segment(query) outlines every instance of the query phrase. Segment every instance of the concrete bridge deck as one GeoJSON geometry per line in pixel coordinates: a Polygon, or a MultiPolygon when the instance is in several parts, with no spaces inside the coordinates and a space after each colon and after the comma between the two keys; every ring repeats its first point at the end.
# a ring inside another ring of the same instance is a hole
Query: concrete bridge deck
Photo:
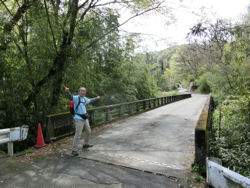
{"type": "MultiPolygon", "coordinates": [[[[81,151],[79,157],[81,158],[85,158],[123,166],[156,173],[165,174],[169,174],[168,171],[179,170],[184,170],[190,168],[193,161],[194,145],[194,135],[195,125],[198,119],[203,106],[208,96],[204,95],[193,95],[193,97],[188,99],[183,100],[134,116],[118,122],[113,126],[108,128],[101,132],[92,136],[91,141],[94,145],[92,149],[81,151]]],[[[78,148],[82,148],[80,144],[78,148]]]]}

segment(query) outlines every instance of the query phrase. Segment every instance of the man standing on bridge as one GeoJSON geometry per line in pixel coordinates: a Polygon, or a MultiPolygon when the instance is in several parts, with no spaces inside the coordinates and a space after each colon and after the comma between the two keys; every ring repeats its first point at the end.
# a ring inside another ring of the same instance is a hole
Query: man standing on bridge
{"type": "Polygon", "coordinates": [[[72,151],[72,155],[74,156],[78,156],[78,143],[82,133],[83,127],[86,131],[86,137],[84,140],[83,149],[88,148],[94,146],[89,144],[89,139],[91,132],[91,130],[88,119],[88,115],[86,109],[86,104],[88,104],[101,98],[98,96],[95,98],[90,99],[86,97],[85,98],[86,93],[86,89],[82,87],[78,89],[79,95],[78,95],[73,96],[69,91],[69,88],[68,88],[65,86],[64,85],[65,91],[70,99],[73,100],[74,106],[74,110],[75,114],[74,115],[75,133],[73,141],[72,151]]]}

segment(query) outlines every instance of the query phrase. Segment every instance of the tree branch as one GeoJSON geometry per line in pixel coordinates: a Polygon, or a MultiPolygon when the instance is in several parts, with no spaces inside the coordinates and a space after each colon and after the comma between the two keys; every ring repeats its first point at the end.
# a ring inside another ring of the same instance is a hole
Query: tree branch
{"type": "Polygon", "coordinates": [[[44,4],[46,12],[48,22],[50,30],[51,30],[52,37],[53,39],[53,43],[56,53],[57,54],[58,54],[57,45],[56,46],[56,41],[52,27],[50,20],[50,19],[47,6],[46,1],[47,0],[44,0],[44,4]]]}
{"type": "MultiPolygon", "coordinates": [[[[93,6],[93,4],[94,0],[91,0],[91,1],[88,6],[82,14],[80,20],[82,20],[87,13],[93,6]]],[[[96,3],[97,3],[97,2],[96,1],[96,3]]]]}
{"type": "Polygon", "coordinates": [[[84,7],[85,7],[85,6],[89,1],[90,0],[86,0],[85,2],[78,6],[78,10],[84,7]]]}
{"type": "Polygon", "coordinates": [[[4,3],[2,0],[1,1],[2,3],[8,11],[12,16],[13,17],[10,22],[5,24],[4,28],[4,32],[9,32],[7,33],[11,32],[11,31],[16,23],[17,23],[22,16],[30,7],[35,0],[31,1],[33,2],[30,1],[24,1],[24,4],[19,8],[18,9],[15,15],[14,15],[10,12],[8,8],[4,3]]]}
{"type": "Polygon", "coordinates": [[[136,17],[140,16],[153,10],[160,8],[161,3],[158,4],[158,5],[149,9],[143,11],[139,13],[137,13],[129,18],[119,25],[111,29],[107,32],[102,35],[98,38],[89,44],[83,51],[86,50],[92,46],[100,40],[105,36],[109,34],[115,30],[116,29],[120,27],[128,22],[132,19],[136,17]]]}
{"type": "Polygon", "coordinates": [[[74,0],[72,7],[71,17],[70,24],[70,28],[68,37],[67,44],[71,44],[71,42],[73,38],[75,28],[76,24],[76,20],[78,11],[79,10],[78,7],[78,0],[74,0]]]}
{"type": "MultiPolygon", "coordinates": [[[[1,0],[1,2],[12,17],[12,19],[7,23],[5,23],[5,25],[3,27],[4,34],[10,34],[14,27],[21,18],[24,13],[31,7],[32,3],[36,2],[34,1],[36,0],[28,1],[24,1],[24,4],[18,8],[17,12],[13,15],[3,1],[1,0]]],[[[1,50],[5,51],[9,42],[10,41],[4,41],[2,45],[0,46],[0,50],[1,50]]]]}
{"type": "Polygon", "coordinates": [[[4,2],[4,1],[1,0],[1,2],[4,6],[5,8],[9,13],[13,18],[14,16],[4,2]]]}

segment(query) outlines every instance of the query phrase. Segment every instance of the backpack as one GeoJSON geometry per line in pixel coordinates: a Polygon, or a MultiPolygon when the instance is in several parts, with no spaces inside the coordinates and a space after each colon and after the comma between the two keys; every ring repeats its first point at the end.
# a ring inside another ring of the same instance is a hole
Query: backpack
{"type": "MultiPolygon", "coordinates": [[[[70,112],[73,116],[75,113],[74,107],[74,103],[72,99],[70,102],[69,100],[70,112]]],[[[77,110],[80,103],[80,97],[78,97],[79,99],[79,101],[76,107],[76,111],[77,110]]]]}
{"type": "MultiPolygon", "coordinates": [[[[73,100],[69,101],[70,111],[70,112],[72,115],[76,114],[76,113],[74,109],[74,103],[73,100]]],[[[76,107],[76,111],[77,111],[79,106],[81,102],[80,98],[78,95],[79,101],[76,107]]],[[[85,104],[86,102],[84,98],[85,104]]]]}

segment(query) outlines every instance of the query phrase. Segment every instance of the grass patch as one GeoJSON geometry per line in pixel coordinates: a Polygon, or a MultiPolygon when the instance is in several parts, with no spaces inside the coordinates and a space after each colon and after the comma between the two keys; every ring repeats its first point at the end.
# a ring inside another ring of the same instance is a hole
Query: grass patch
{"type": "Polygon", "coordinates": [[[29,148],[25,150],[25,153],[33,153],[34,151],[30,146],[29,148]]]}
{"type": "Polygon", "coordinates": [[[198,182],[200,182],[204,180],[204,178],[200,175],[197,173],[195,173],[195,180],[198,182]]]}
{"type": "Polygon", "coordinates": [[[15,154],[17,157],[27,154],[32,153],[35,151],[30,147],[27,149],[22,151],[15,154]]]}
{"type": "Polygon", "coordinates": [[[190,183],[191,182],[191,178],[190,177],[186,177],[186,182],[190,183]]]}
{"type": "Polygon", "coordinates": [[[5,152],[1,150],[0,151],[0,157],[4,158],[8,157],[8,154],[5,152]]]}
{"type": "Polygon", "coordinates": [[[45,159],[47,155],[38,155],[34,157],[33,160],[35,162],[39,162],[41,160],[45,159]]]}

